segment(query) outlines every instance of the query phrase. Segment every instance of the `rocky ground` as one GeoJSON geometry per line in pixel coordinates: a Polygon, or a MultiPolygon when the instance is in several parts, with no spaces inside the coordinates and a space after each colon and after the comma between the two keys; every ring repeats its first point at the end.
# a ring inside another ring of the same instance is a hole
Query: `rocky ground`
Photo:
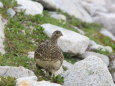
{"type": "Polygon", "coordinates": [[[115,23],[115,0],[31,0],[0,0],[0,86],[115,86],[115,28],[114,30],[115,23]],[[62,49],[65,59],[59,71],[57,71],[57,76],[50,77],[46,77],[44,69],[37,69],[35,65],[34,56],[34,52],[39,44],[44,41],[50,38],[52,34],[55,30],[59,30],[64,34],[58,41],[58,46],[62,49]]]}

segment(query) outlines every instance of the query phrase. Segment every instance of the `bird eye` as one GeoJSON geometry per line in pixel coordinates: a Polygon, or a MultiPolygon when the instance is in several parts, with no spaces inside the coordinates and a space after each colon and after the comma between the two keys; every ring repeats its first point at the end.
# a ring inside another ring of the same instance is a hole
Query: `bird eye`
{"type": "Polygon", "coordinates": [[[61,32],[57,31],[56,34],[59,34],[61,32]]]}

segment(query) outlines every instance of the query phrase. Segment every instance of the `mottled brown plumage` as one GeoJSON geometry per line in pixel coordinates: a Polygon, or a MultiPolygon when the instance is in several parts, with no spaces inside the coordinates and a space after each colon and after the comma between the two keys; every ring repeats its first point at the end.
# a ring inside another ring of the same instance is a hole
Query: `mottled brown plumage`
{"type": "Polygon", "coordinates": [[[36,65],[45,69],[46,69],[46,71],[50,73],[55,74],[55,72],[59,69],[62,64],[64,57],[60,48],[58,47],[57,42],[58,38],[63,35],[62,34],[60,31],[56,31],[52,34],[51,39],[48,40],[40,44],[35,52],[34,57],[36,61],[36,65]]]}

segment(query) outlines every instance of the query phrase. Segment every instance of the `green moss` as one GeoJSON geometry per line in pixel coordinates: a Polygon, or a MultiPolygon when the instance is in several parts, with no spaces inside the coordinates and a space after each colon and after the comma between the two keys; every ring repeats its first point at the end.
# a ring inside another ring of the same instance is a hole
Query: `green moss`
{"type": "Polygon", "coordinates": [[[47,36],[43,33],[43,29],[40,25],[36,24],[32,24],[34,23],[29,20],[31,19],[28,19],[28,16],[24,15],[23,11],[22,13],[16,14],[18,15],[13,18],[9,18],[9,20],[5,30],[5,34],[6,40],[5,40],[6,42],[5,43],[6,47],[5,48],[7,52],[7,53],[14,52],[12,53],[23,54],[27,54],[28,51],[32,51],[36,49],[36,45],[33,44],[32,40],[33,40],[38,43],[39,43],[47,39],[47,36]],[[25,31],[25,34],[22,33],[22,30],[25,31]]]}
{"type": "Polygon", "coordinates": [[[0,0],[3,4],[4,6],[4,8],[12,8],[17,6],[17,1],[15,0],[0,0]]]}
{"type": "Polygon", "coordinates": [[[73,54],[67,53],[63,53],[65,58],[65,60],[67,60],[69,62],[73,64],[78,61],[77,58],[73,58],[73,54]]]}
{"type": "Polygon", "coordinates": [[[63,71],[67,71],[69,69],[67,67],[63,66],[61,67],[65,70],[63,71]]]}
{"type": "Polygon", "coordinates": [[[33,65],[32,67],[33,64],[34,66],[34,60],[33,59],[29,59],[28,57],[21,55],[17,55],[12,53],[10,54],[6,54],[2,56],[4,57],[0,58],[0,65],[3,66],[18,66],[16,67],[21,66],[23,66],[27,68],[32,70],[33,65]]]}
{"type": "Polygon", "coordinates": [[[51,79],[51,81],[56,83],[63,84],[64,80],[64,77],[63,77],[59,75],[55,76],[51,79]]]}
{"type": "Polygon", "coordinates": [[[16,79],[15,78],[7,77],[0,77],[0,86],[15,86],[15,81],[16,79]]]}

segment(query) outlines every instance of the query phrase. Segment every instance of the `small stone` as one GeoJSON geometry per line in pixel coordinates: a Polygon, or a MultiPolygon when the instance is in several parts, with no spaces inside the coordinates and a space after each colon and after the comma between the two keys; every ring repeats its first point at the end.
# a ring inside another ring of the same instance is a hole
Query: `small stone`
{"type": "Polygon", "coordinates": [[[34,51],[30,52],[28,52],[28,58],[34,58],[34,51]]]}
{"type": "Polygon", "coordinates": [[[0,8],[3,8],[3,5],[1,1],[0,4],[0,8]]]}
{"type": "Polygon", "coordinates": [[[5,54],[4,43],[5,37],[4,33],[5,25],[6,21],[5,23],[2,19],[2,16],[0,16],[0,52],[1,54],[5,54]]]}
{"type": "Polygon", "coordinates": [[[16,13],[12,8],[11,9],[10,7],[7,11],[8,15],[9,13],[12,18],[16,13]]]}
{"type": "Polygon", "coordinates": [[[22,77],[17,79],[16,81],[19,82],[25,80],[32,80],[37,81],[38,80],[36,76],[31,76],[27,77],[22,77]]]}
{"type": "Polygon", "coordinates": [[[39,3],[31,0],[17,0],[17,3],[21,6],[15,7],[15,8],[17,12],[20,12],[21,10],[25,10],[25,14],[30,15],[42,14],[43,10],[43,6],[39,3]]]}
{"type": "Polygon", "coordinates": [[[56,12],[50,12],[51,17],[53,18],[61,21],[62,20],[66,21],[66,17],[65,16],[61,14],[57,14],[56,12]]]}
{"type": "Polygon", "coordinates": [[[16,86],[61,86],[61,85],[54,83],[52,83],[48,81],[37,81],[37,77],[36,76],[32,76],[30,77],[26,77],[18,78],[16,81],[16,86]]]}
{"type": "Polygon", "coordinates": [[[23,30],[21,31],[23,35],[27,35],[26,34],[25,30],[23,30]]]}
{"type": "Polygon", "coordinates": [[[99,32],[105,36],[107,36],[113,40],[114,42],[115,40],[115,36],[109,31],[105,29],[103,29],[99,32]]]}
{"type": "Polygon", "coordinates": [[[109,51],[107,52],[112,53],[113,51],[111,47],[109,46],[105,46],[106,51],[109,51]]]}

